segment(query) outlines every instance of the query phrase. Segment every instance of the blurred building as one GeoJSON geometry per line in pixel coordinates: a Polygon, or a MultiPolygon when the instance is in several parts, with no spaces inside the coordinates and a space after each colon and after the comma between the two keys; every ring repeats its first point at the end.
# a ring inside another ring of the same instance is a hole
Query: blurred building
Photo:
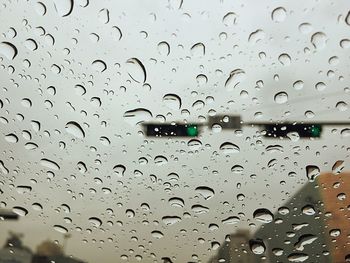
{"type": "Polygon", "coordinates": [[[22,235],[10,232],[10,236],[5,243],[4,247],[0,250],[0,263],[31,263],[32,257],[32,252],[29,248],[24,246],[22,243],[21,239],[22,235]]]}
{"type": "Polygon", "coordinates": [[[274,214],[274,222],[263,224],[257,232],[251,237],[248,232],[238,232],[230,236],[230,241],[227,241],[221,246],[217,255],[208,262],[210,263],[217,263],[221,262],[228,263],[246,263],[269,262],[279,263],[286,262],[306,262],[329,263],[341,263],[350,262],[350,205],[349,201],[350,193],[350,173],[341,173],[336,175],[331,173],[324,173],[317,177],[315,182],[310,182],[306,184],[274,214]],[[265,253],[257,255],[252,252],[249,246],[249,241],[253,239],[258,239],[263,241],[265,246],[265,253]]]}

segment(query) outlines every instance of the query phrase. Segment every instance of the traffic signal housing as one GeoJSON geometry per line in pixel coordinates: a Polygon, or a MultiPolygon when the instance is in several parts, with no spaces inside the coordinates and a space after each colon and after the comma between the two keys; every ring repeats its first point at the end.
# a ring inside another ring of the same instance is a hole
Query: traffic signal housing
{"type": "Polygon", "coordinates": [[[303,138],[318,138],[321,136],[322,130],[322,125],[318,124],[313,124],[315,123],[309,124],[306,123],[302,124],[289,123],[286,123],[282,124],[263,124],[265,133],[264,136],[267,137],[287,137],[288,133],[295,132],[297,132],[300,137],[303,138]]]}
{"type": "Polygon", "coordinates": [[[175,123],[177,124],[153,123],[149,123],[147,124],[143,124],[146,136],[153,137],[196,137],[199,135],[200,129],[201,124],[183,124],[175,123]]]}

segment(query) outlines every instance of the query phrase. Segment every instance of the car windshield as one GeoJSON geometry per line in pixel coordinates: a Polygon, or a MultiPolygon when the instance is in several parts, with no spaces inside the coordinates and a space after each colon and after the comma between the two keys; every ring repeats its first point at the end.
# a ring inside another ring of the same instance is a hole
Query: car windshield
{"type": "Polygon", "coordinates": [[[243,263],[272,262],[339,263],[350,262],[350,205],[348,195],[350,191],[350,3],[346,0],[300,1],[244,0],[148,0],[144,1],[70,0],[0,0],[0,263],[135,262],[158,263],[243,263]]]}

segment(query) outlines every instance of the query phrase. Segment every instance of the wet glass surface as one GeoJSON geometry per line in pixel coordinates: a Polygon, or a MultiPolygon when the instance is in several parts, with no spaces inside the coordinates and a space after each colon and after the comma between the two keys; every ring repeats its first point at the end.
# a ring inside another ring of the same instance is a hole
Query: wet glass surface
{"type": "Polygon", "coordinates": [[[135,1],[46,0],[40,1],[0,0],[0,263],[71,262],[203,262],[207,263],[250,262],[350,262],[350,204],[348,200],[350,180],[349,164],[350,142],[349,98],[350,94],[350,5],[348,1],[295,1],[161,0],[135,1]]]}

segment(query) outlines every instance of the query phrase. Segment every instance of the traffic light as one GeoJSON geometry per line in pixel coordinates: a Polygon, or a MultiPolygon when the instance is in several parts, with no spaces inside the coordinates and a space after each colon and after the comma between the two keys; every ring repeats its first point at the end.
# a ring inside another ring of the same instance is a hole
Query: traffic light
{"type": "Polygon", "coordinates": [[[199,132],[200,125],[198,124],[166,124],[159,123],[155,124],[143,124],[146,135],[146,136],[155,137],[176,137],[174,136],[181,137],[194,137],[198,136],[199,132]]]}
{"type": "Polygon", "coordinates": [[[283,124],[264,124],[264,129],[266,133],[263,135],[266,137],[287,137],[287,134],[293,132],[297,132],[300,137],[303,138],[308,138],[312,137],[315,138],[319,138],[321,135],[322,129],[322,125],[318,124],[301,124],[285,123],[283,124]]]}

